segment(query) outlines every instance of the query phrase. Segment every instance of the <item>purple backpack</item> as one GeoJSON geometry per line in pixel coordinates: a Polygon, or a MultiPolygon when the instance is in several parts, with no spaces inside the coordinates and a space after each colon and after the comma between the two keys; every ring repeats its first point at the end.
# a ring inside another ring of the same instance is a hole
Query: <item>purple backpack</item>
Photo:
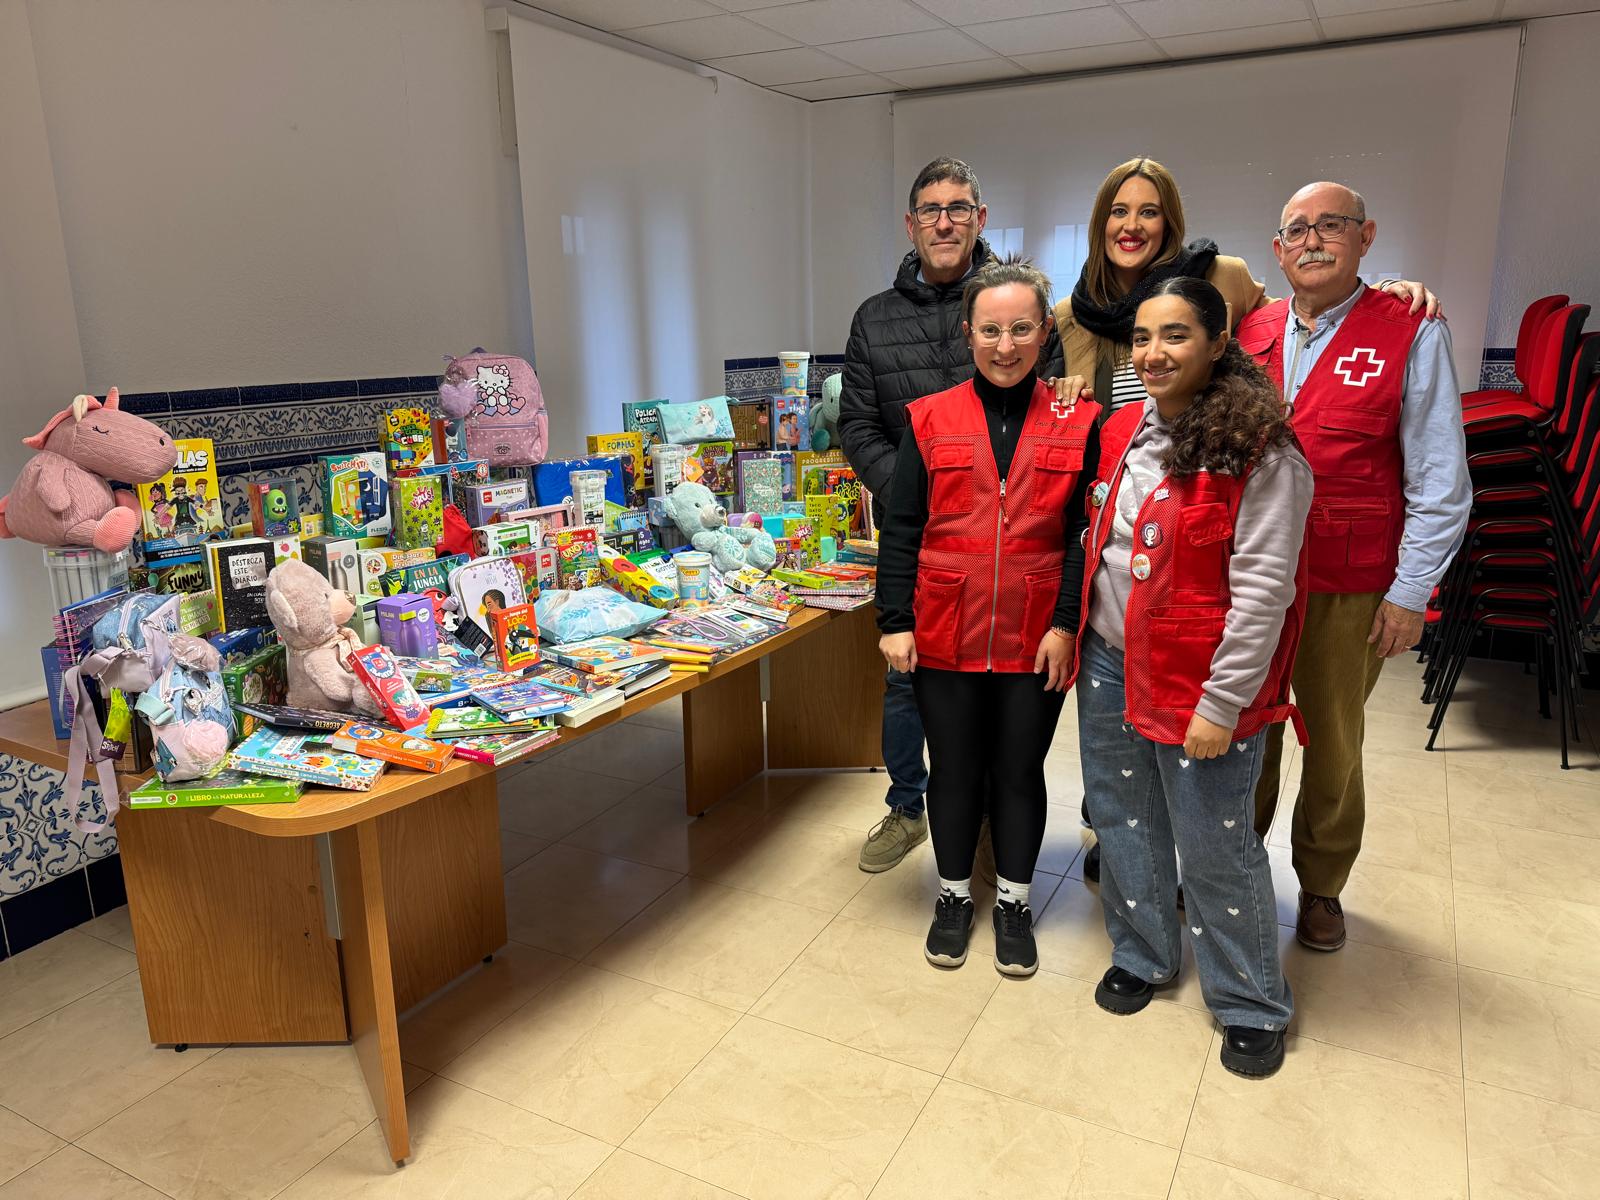
{"type": "Polygon", "coordinates": [[[449,361],[439,391],[441,405],[448,416],[465,418],[468,459],[486,460],[493,468],[536,465],[545,459],[548,443],[548,418],[539,383],[530,364],[518,357],[485,353],[481,349],[449,361]]]}

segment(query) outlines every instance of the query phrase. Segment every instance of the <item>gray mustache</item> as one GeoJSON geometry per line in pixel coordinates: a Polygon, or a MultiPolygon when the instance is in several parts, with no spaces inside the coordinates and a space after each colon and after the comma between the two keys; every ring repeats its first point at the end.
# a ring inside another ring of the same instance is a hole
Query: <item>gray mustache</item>
{"type": "Polygon", "coordinates": [[[1309,264],[1318,263],[1336,263],[1336,257],[1325,250],[1307,250],[1300,255],[1296,262],[1297,267],[1302,267],[1309,264]]]}

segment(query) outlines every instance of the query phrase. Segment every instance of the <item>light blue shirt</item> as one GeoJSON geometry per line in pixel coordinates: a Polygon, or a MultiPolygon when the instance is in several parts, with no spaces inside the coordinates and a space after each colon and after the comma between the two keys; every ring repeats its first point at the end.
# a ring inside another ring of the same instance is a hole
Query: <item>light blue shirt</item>
{"type": "MultiPolygon", "coordinates": [[[[1384,598],[1411,611],[1422,611],[1462,541],[1472,502],[1459,391],[1448,326],[1442,318],[1422,321],[1407,358],[1398,431],[1403,461],[1403,487],[1406,511],[1397,576],[1384,598]]],[[[1304,324],[1290,303],[1284,331],[1284,395],[1291,408],[1304,381],[1366,288],[1362,284],[1346,301],[1318,316],[1314,330],[1304,324]]]]}

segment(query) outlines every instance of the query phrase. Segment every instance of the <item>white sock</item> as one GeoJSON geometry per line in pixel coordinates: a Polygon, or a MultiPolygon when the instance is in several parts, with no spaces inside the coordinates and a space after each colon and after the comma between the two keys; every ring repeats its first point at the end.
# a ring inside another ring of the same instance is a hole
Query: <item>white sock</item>
{"type": "Polygon", "coordinates": [[[1007,880],[1002,877],[997,877],[996,881],[997,891],[997,902],[1008,902],[1026,906],[1028,904],[1031,887],[1031,883],[1018,883],[1007,880]]]}
{"type": "Polygon", "coordinates": [[[971,876],[960,880],[950,880],[940,877],[939,882],[942,895],[951,895],[970,901],[971,897],[971,876]]]}

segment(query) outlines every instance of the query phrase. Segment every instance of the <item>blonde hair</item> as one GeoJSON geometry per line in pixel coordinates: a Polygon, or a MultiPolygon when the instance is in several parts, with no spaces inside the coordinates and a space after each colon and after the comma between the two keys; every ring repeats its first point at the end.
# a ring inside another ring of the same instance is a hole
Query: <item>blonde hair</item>
{"type": "Polygon", "coordinates": [[[1147,178],[1156,189],[1165,225],[1163,242],[1157,256],[1150,265],[1151,269],[1170,263],[1184,247],[1185,224],[1182,203],[1177,185],[1171,173],[1160,163],[1147,157],[1139,157],[1123,163],[1110,172],[1100,187],[1093,206],[1089,224],[1091,250],[1084,267],[1085,291],[1098,304],[1107,305],[1120,298],[1122,293],[1104,250],[1104,234],[1116,195],[1127,180],[1135,176],[1147,178]]]}

